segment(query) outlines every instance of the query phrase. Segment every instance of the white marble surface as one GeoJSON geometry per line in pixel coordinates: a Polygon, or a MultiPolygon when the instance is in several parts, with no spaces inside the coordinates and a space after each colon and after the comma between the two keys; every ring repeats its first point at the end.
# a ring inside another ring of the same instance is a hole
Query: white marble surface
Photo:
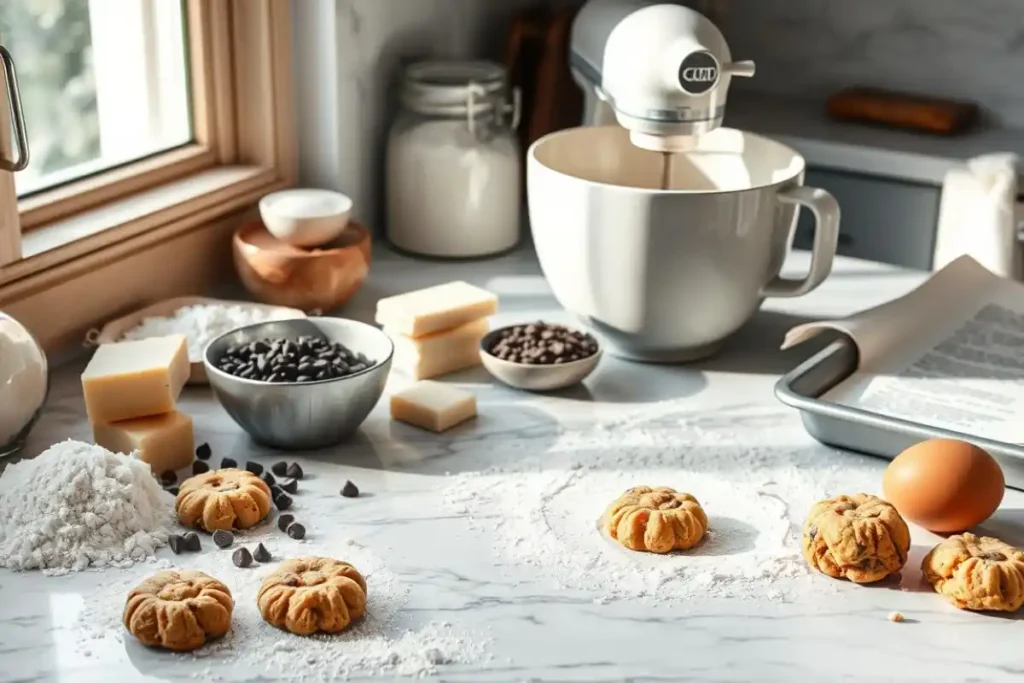
{"type": "MultiPolygon", "coordinates": [[[[667,452],[687,452],[694,425],[715,436],[719,448],[760,446],[780,463],[817,462],[841,483],[844,471],[882,472],[884,462],[819,446],[802,430],[797,414],[773,399],[772,383],[810,350],[775,351],[786,327],[801,319],[844,314],[901,294],[916,284],[922,275],[843,258],[821,290],[803,299],[770,303],[716,360],[690,367],[643,366],[607,359],[582,388],[557,395],[533,396],[495,385],[478,369],[448,379],[477,392],[481,415],[477,422],[436,437],[389,421],[383,401],[350,445],[299,457],[309,475],[296,499],[295,513],[309,522],[311,538],[343,551],[352,540],[380,557],[410,590],[393,628],[413,628],[431,619],[449,620],[455,629],[489,639],[487,659],[465,666],[440,666],[434,680],[465,681],[840,681],[1012,681],[1024,674],[1017,648],[1023,630],[1017,619],[959,612],[922,587],[915,564],[935,537],[915,529],[911,562],[900,582],[865,588],[818,577],[807,591],[786,601],[697,598],[682,604],[664,605],[624,601],[601,604],[589,592],[559,590],[528,566],[499,566],[486,533],[442,504],[448,473],[471,471],[551,452],[566,435],[584,439],[598,424],[646,425],[667,452]],[[336,496],[345,478],[354,480],[371,496],[348,502],[336,496]],[[909,620],[896,625],[885,618],[897,609],[909,620]]],[[[142,567],[51,578],[0,571],[0,681],[73,681],[268,680],[274,676],[256,663],[215,654],[199,659],[145,650],[89,613],[94,597],[152,569],[142,567]],[[83,647],[83,632],[93,633],[91,642],[83,647]]],[[[345,315],[367,317],[377,297],[457,277],[490,287],[502,297],[499,321],[561,317],[531,254],[525,252],[479,264],[418,263],[378,252],[371,279],[345,315]]],[[[188,390],[182,408],[195,416],[197,439],[211,443],[215,456],[271,463],[281,457],[253,446],[204,390],[188,390]]],[[[27,449],[30,456],[58,439],[88,437],[74,365],[57,372],[49,406],[27,449]]],[[[1011,491],[987,528],[1013,542],[1024,542],[1024,495],[1011,491]]],[[[591,444],[594,449],[615,449],[631,436],[628,428],[591,444]]],[[[714,448],[692,462],[715,459],[714,448]]],[[[222,578],[230,583],[239,577],[232,568],[222,578]]]]}

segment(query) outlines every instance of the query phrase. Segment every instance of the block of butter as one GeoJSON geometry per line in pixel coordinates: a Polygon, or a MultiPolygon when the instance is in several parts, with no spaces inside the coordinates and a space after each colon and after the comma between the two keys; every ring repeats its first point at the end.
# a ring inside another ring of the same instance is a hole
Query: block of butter
{"type": "Polygon", "coordinates": [[[177,400],[190,374],[190,368],[185,335],[172,335],[133,341],[105,344],[98,347],[81,377],[87,414],[92,424],[102,424],[169,412],[175,409],[177,400]]]}
{"type": "Polygon", "coordinates": [[[464,390],[442,383],[428,380],[419,382],[412,386],[393,395],[390,401],[391,418],[425,429],[440,433],[476,416],[477,412],[476,399],[474,395],[464,390]]]}
{"type": "Polygon", "coordinates": [[[485,317],[449,330],[415,338],[384,328],[395,344],[395,352],[392,367],[416,380],[434,377],[472,367],[480,364],[479,344],[481,339],[489,331],[489,323],[485,317]]]}
{"type": "Polygon", "coordinates": [[[189,416],[177,411],[173,411],[164,414],[104,424],[93,425],[94,442],[110,451],[128,454],[138,450],[138,458],[150,465],[154,472],[158,475],[168,470],[179,470],[188,466],[193,462],[195,446],[194,442],[193,421],[189,416]]]}
{"type": "Polygon", "coordinates": [[[498,300],[496,295],[488,291],[461,281],[456,281],[378,300],[375,321],[384,328],[412,337],[418,337],[454,328],[467,323],[496,313],[498,300]]]}

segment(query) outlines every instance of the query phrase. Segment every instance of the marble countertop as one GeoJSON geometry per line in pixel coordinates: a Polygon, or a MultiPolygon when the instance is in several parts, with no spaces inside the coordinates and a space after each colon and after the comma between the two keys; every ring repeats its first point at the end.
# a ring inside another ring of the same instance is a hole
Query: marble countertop
{"type": "MultiPolygon", "coordinates": [[[[350,444],[323,452],[295,456],[309,473],[296,499],[296,515],[308,522],[311,540],[344,557],[348,547],[375,555],[393,578],[380,590],[406,591],[402,601],[392,600],[395,633],[441,620],[480,644],[480,656],[458,664],[439,664],[431,678],[452,681],[601,681],[1018,680],[1024,671],[1016,652],[1024,627],[1014,618],[959,612],[922,586],[917,563],[936,538],[915,528],[911,559],[900,580],[871,588],[810,576],[808,588],[784,599],[692,597],[682,602],[596,599],[594,592],[562,589],[534,567],[501,561],[492,548],[489,527],[447,505],[445,490],[456,475],[534,457],[557,459],[568,442],[586,445],[590,454],[634,447],[633,435],[642,432],[670,464],[676,452],[697,469],[730,449],[756,448],[778,468],[817,466],[832,486],[879,480],[884,461],[834,451],[813,441],[803,430],[797,413],[775,401],[772,390],[775,379],[814,349],[776,350],[785,330],[802,320],[842,315],[902,294],[920,282],[923,274],[840,257],[833,275],[818,291],[802,299],[771,301],[716,359],[693,366],[644,366],[607,358],[582,387],[551,396],[528,395],[494,384],[480,368],[446,378],[477,393],[480,419],[441,436],[390,422],[383,400],[350,444]],[[347,478],[369,495],[351,502],[337,495],[347,478]],[[886,616],[896,610],[908,619],[894,624],[886,616]]],[[[196,658],[146,650],[124,635],[116,620],[126,586],[155,569],[146,565],[56,577],[0,571],[0,681],[71,681],[270,680],[280,676],[257,654],[229,657],[230,647],[196,658]]],[[[494,290],[502,302],[498,322],[526,319],[564,319],[529,251],[475,264],[416,262],[379,251],[367,286],[341,314],[368,320],[376,298],[459,277],[494,290]]],[[[210,442],[215,459],[226,456],[271,464],[282,456],[253,445],[203,389],[187,389],[181,408],[194,416],[198,442],[210,442]]],[[[77,378],[79,364],[57,370],[48,407],[24,454],[28,458],[63,438],[89,439],[77,378]]],[[[1024,494],[1009,491],[999,512],[985,527],[1011,542],[1024,543],[1024,494]]],[[[275,529],[266,532],[280,555],[297,551],[275,529]]],[[[302,678],[335,678],[310,663],[302,678]]],[[[222,579],[231,584],[241,573],[225,562],[222,579]]],[[[185,565],[192,560],[162,550],[159,558],[185,565]]],[[[341,658],[352,641],[332,643],[341,658]]],[[[243,639],[231,647],[263,647],[243,639]]],[[[217,552],[207,539],[203,556],[217,552]]],[[[373,673],[355,669],[352,680],[373,673]]],[[[403,381],[394,375],[389,390],[403,381]]]]}

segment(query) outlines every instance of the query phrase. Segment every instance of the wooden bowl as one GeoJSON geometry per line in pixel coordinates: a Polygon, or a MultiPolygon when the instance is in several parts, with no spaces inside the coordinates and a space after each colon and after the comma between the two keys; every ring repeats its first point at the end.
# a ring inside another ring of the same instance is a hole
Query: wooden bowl
{"type": "Polygon", "coordinates": [[[328,312],[344,304],[358,291],[368,274],[371,255],[371,238],[368,229],[351,221],[338,239],[323,248],[305,249],[292,246],[273,237],[260,222],[252,222],[241,227],[233,237],[233,250],[235,267],[242,283],[250,294],[264,303],[310,311],[328,312]]]}

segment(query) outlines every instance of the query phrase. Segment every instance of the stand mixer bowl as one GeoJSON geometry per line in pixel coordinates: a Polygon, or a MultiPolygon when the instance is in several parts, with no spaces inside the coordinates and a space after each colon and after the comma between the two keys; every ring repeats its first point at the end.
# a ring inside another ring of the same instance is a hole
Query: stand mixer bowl
{"type": "Polygon", "coordinates": [[[797,297],[817,288],[830,271],[838,237],[839,207],[829,193],[802,186],[805,164],[802,156],[784,145],[753,134],[722,127],[699,138],[693,153],[666,155],[634,147],[625,128],[614,126],[591,126],[555,132],[533,143],[527,155],[527,188],[531,230],[541,268],[558,302],[603,340],[611,354],[640,361],[673,363],[697,360],[714,354],[728,337],[752,317],[767,296],[797,297]],[[816,223],[812,261],[807,277],[796,280],[778,276],[791,245],[800,205],[812,210],[816,223]]]}

